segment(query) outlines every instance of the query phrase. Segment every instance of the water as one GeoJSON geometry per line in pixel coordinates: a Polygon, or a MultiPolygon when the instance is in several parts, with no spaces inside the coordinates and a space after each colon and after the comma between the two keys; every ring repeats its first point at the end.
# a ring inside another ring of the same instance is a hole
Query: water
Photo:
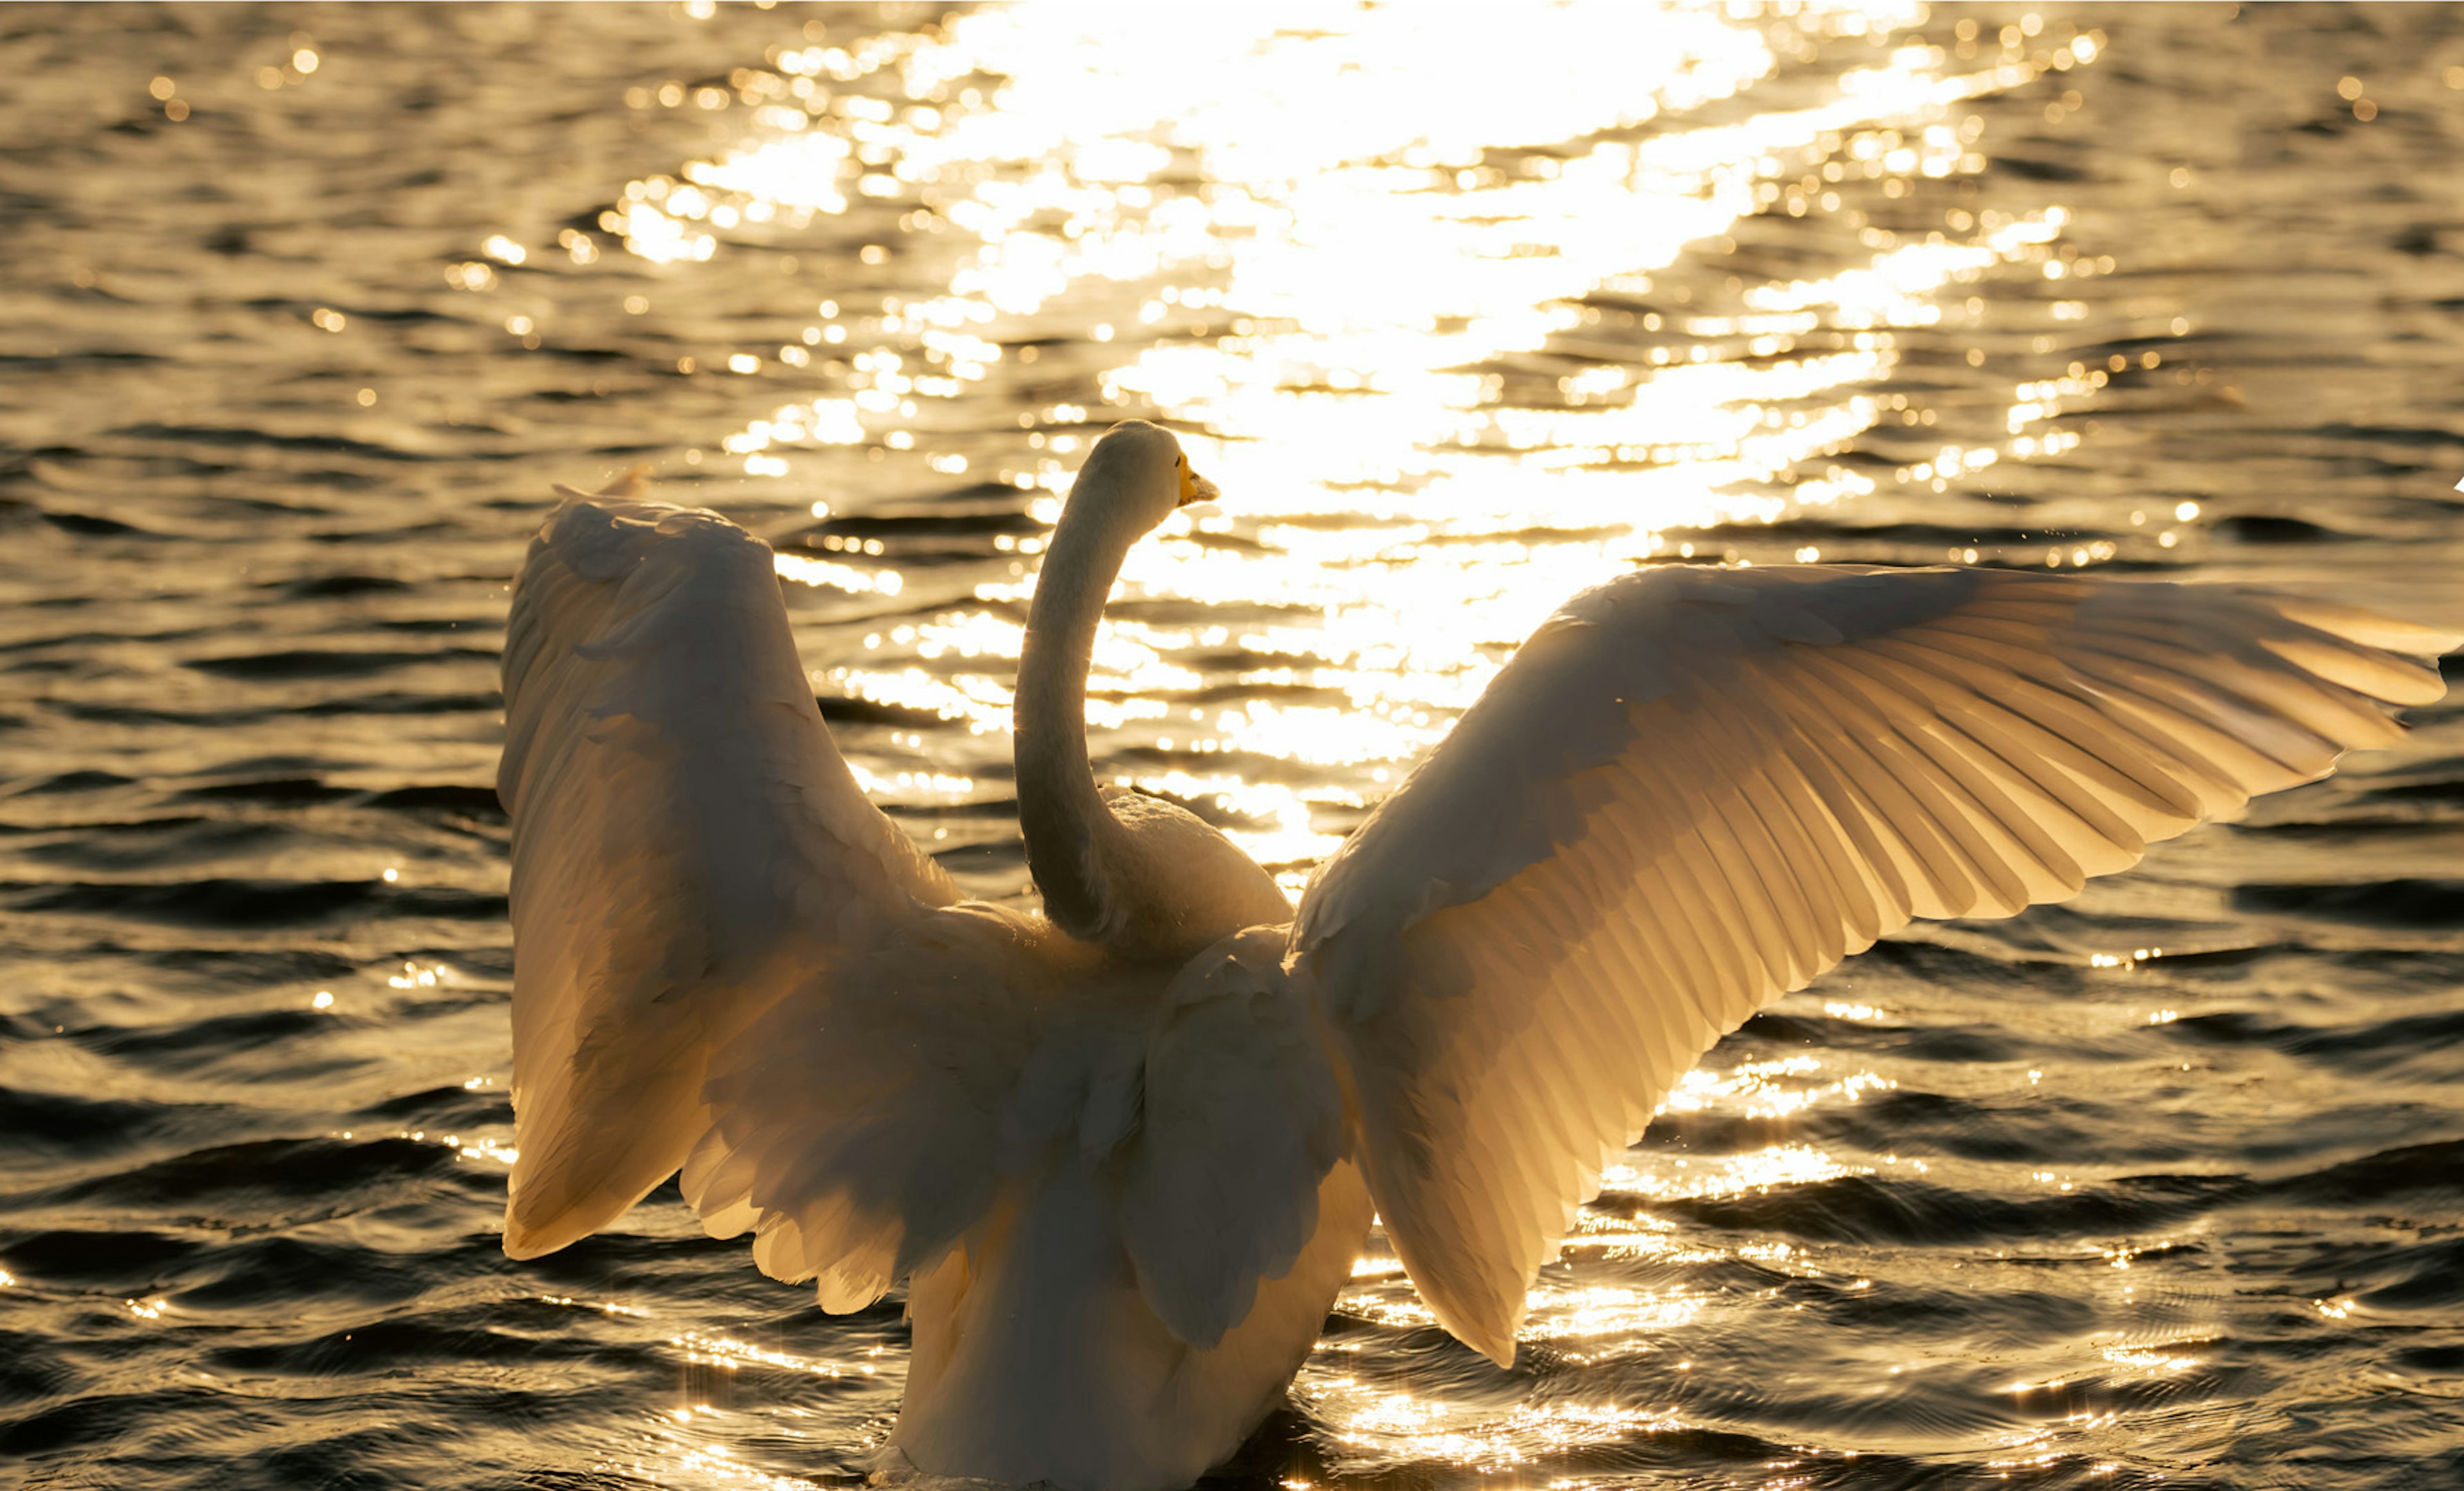
{"type": "MultiPolygon", "coordinates": [[[[11,8],[0,15],[0,1478],[52,1487],[807,1485],[858,1477],[896,1409],[906,1350],[897,1302],[836,1320],[697,1232],[670,1189],[607,1235],[530,1265],[496,1249],[507,1149],[505,822],[491,799],[504,589],[549,487],[649,465],[659,496],[714,506],[771,539],[831,727],[879,797],[979,895],[1023,894],[1003,722],[1026,576],[1083,443],[1125,412],[1172,417],[1228,499],[1133,556],[1093,687],[1101,768],[1198,807],[1296,883],[1567,592],[1648,558],[1943,560],[2259,581],[2463,626],[2464,15],[2453,8],[1588,10],[1287,7],[949,13],[922,8],[11,8]]],[[[1519,1364],[1502,1372],[1444,1337],[1375,1250],[1282,1413],[1227,1474],[1247,1485],[2446,1486],[2464,1477],[2463,707],[2420,710],[2409,744],[2159,852],[2144,871],[2007,924],[1920,926],[1754,1021],[1705,1060],[1540,1281],[1519,1364]]]]}

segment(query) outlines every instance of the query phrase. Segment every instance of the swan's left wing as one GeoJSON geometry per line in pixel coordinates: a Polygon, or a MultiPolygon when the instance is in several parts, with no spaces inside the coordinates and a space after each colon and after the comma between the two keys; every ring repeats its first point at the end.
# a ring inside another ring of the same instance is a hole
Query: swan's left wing
{"type": "Polygon", "coordinates": [[[609,1222],[679,1167],[708,1123],[702,1087],[714,1053],[793,990],[829,987],[819,975],[957,893],[946,874],[869,802],[832,744],[795,649],[768,546],[715,514],[632,501],[628,491],[585,498],[570,492],[535,541],[516,586],[502,667],[508,727],[497,790],[514,821],[511,906],[516,937],[514,1091],[518,1148],[509,1197],[505,1249],[518,1258],[554,1251],[609,1222]]]}
{"type": "Polygon", "coordinates": [[[2066,896],[2204,817],[2233,815],[2251,796],[2324,774],[2342,751],[2401,733],[2380,705],[2439,699],[2438,675],[2381,650],[2434,656],[2456,639],[2346,610],[2236,590],[2012,572],[1816,567],[1643,571],[1576,598],[1528,643],[1444,741],[1328,864],[1303,901],[1292,936],[1294,975],[1312,982],[1357,1099],[1365,1172],[1392,1243],[1441,1324],[1501,1363],[1511,1359],[1526,1290],[1613,1155],[1638,1136],[1669,1088],[1724,1032],[1915,916],[2001,915],[2066,896]]]}

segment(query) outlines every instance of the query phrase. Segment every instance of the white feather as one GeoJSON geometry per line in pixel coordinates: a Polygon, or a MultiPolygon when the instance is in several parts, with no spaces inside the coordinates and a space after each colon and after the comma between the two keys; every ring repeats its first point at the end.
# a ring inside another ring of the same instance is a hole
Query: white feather
{"type": "Polygon", "coordinates": [[[2399,733],[2378,704],[2439,698],[2437,674],[2377,651],[2377,641],[2432,654],[2453,640],[2365,614],[2233,590],[1974,570],[1887,571],[1810,567],[1639,573],[1576,598],[1533,637],[1444,742],[1329,862],[1302,903],[1291,946],[1323,1000],[1359,1096],[1361,1161],[1392,1242],[1441,1324],[1502,1363],[1511,1359],[1526,1289],[1609,1157],[1638,1137],[1652,1108],[1709,1044],[1763,1005],[1918,916],[2001,915],[2075,893],[2088,877],[2134,864],[2148,843],[2330,768],[2339,752],[2399,733]]]}
{"type": "Polygon", "coordinates": [[[618,497],[568,501],[542,527],[517,585],[504,661],[508,737],[497,790],[515,822],[511,904],[517,942],[514,1090],[518,1148],[508,1209],[506,1249],[518,1257],[553,1251],[612,1220],[680,1165],[702,1129],[700,1089],[709,1054],[796,985],[923,906],[957,900],[949,879],[865,799],[829,740],[795,653],[767,547],[718,517],[618,497]]]}

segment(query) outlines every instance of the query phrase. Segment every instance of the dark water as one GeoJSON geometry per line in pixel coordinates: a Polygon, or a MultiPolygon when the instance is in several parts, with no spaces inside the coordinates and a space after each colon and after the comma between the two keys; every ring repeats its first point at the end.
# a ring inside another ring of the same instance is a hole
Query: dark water
{"type": "MultiPolygon", "coordinates": [[[[615,1232],[529,1265],[501,1257],[508,968],[495,672],[507,580],[552,482],[650,465],[658,495],[717,507],[774,540],[834,731],[886,803],[981,895],[1023,892],[1001,728],[1024,574],[1086,434],[1127,412],[1178,418],[1227,502],[1139,550],[1097,669],[1103,765],[1199,807],[1296,880],[1566,592],[1648,557],[1981,562],[2260,581],[2464,626],[2464,13],[2452,7],[1655,11],[1326,7],[957,12],[893,8],[0,9],[0,1482],[56,1487],[808,1485],[856,1478],[895,1413],[907,1344],[896,1302],[832,1320],[657,1194],[615,1232]]],[[[1381,1253],[1365,1261],[1291,1401],[1232,1472],[1251,1484],[2438,1487],[2464,1475],[2464,707],[2421,710],[2410,741],[2016,923],[1919,927],[1754,1021],[1708,1057],[1540,1282],[1519,1365],[1502,1372],[1440,1333],[1381,1253]]]]}

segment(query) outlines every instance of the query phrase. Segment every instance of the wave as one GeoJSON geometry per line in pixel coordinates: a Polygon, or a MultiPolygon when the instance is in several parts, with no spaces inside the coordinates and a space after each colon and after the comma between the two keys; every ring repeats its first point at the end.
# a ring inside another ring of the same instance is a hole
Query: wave
{"type": "Polygon", "coordinates": [[[407,651],[291,649],[269,653],[186,659],[184,666],[219,677],[249,681],[334,679],[366,677],[409,666],[474,660],[494,664],[498,658],[495,651],[454,647],[441,647],[428,650],[407,651]]]}
{"type": "Polygon", "coordinates": [[[302,926],[328,922],[354,912],[394,916],[501,921],[508,911],[505,896],[439,887],[401,887],[382,880],[288,880],[269,879],[219,878],[186,881],[91,881],[31,885],[21,882],[0,882],[0,895],[10,896],[12,909],[22,912],[68,912],[189,925],[250,929],[302,926]]]}

